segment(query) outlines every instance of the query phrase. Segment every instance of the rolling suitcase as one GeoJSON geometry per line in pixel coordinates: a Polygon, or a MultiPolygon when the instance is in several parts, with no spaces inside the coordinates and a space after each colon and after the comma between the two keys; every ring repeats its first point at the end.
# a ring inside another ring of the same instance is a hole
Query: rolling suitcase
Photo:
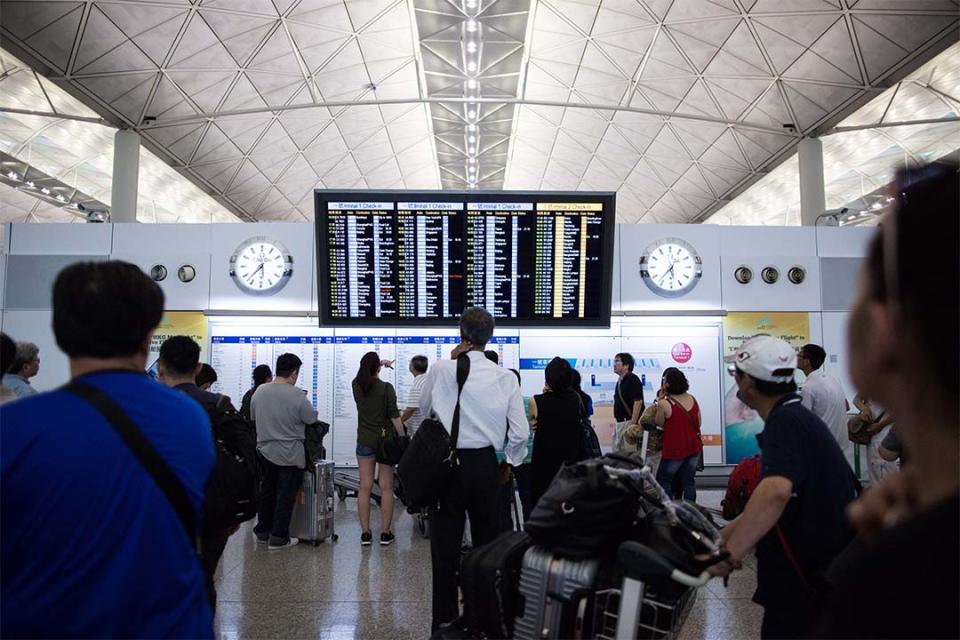
{"type": "Polygon", "coordinates": [[[337,538],[334,527],[334,496],[335,492],[334,481],[334,461],[318,460],[313,463],[313,468],[304,472],[304,479],[296,500],[291,518],[290,535],[317,546],[322,541],[328,539],[335,542],[337,538]]]}
{"type": "Polygon", "coordinates": [[[518,614],[514,624],[514,639],[529,640],[590,637],[592,624],[593,604],[600,563],[598,559],[575,560],[559,557],[543,547],[533,546],[524,555],[520,577],[518,614]]]}
{"type": "Polygon", "coordinates": [[[522,532],[509,531],[501,534],[491,542],[469,552],[461,559],[460,583],[464,604],[462,623],[471,632],[483,638],[512,638],[518,596],[518,583],[524,554],[531,545],[530,537],[522,532]]]}

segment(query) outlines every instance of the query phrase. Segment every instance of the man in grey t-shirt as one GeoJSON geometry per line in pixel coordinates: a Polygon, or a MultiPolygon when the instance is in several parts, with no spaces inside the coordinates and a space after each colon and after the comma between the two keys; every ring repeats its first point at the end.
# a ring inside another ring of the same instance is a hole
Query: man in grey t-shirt
{"type": "Polygon", "coordinates": [[[253,532],[258,542],[267,543],[270,550],[280,549],[296,545],[300,540],[289,537],[289,527],[295,499],[301,484],[306,461],[304,445],[305,425],[317,422],[318,415],[303,391],[296,386],[302,362],[295,354],[286,353],[277,358],[274,382],[262,384],[251,398],[251,413],[256,424],[258,447],[262,472],[262,482],[258,508],[258,521],[253,532]]]}

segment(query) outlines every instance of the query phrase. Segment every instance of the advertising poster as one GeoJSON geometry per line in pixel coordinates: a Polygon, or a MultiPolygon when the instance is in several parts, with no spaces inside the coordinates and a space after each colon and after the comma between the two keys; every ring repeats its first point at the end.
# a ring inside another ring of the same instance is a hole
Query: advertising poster
{"type": "Polygon", "coordinates": [[[569,361],[572,367],[580,372],[582,380],[582,389],[592,397],[594,411],[592,422],[602,447],[606,452],[611,447],[615,423],[613,412],[614,390],[617,378],[613,371],[614,356],[620,351],[621,341],[619,337],[552,336],[548,337],[523,337],[522,352],[520,359],[521,387],[524,396],[532,397],[543,392],[545,382],[544,370],[553,357],[558,356],[569,361]]]}
{"type": "Polygon", "coordinates": [[[151,340],[147,370],[150,376],[157,380],[157,363],[160,347],[167,338],[178,335],[185,335],[194,339],[201,346],[200,362],[208,362],[207,357],[208,323],[207,317],[201,312],[166,312],[163,316],[161,322],[155,331],[151,340]]]}
{"type": "MultiPolygon", "coordinates": [[[[798,349],[811,340],[809,314],[804,312],[737,312],[728,314],[724,319],[724,356],[734,353],[746,340],[758,334],[767,334],[784,339],[792,346],[798,349]]],[[[737,387],[733,377],[724,374],[724,431],[726,443],[726,464],[736,464],[745,458],[760,453],[756,437],[763,429],[763,422],[757,413],[748,407],[736,397],[737,387]]]]}
{"type": "Polygon", "coordinates": [[[691,327],[686,331],[646,330],[647,335],[634,337],[624,336],[622,341],[623,351],[630,353],[634,356],[636,363],[634,371],[644,383],[644,400],[648,404],[654,401],[665,369],[675,367],[685,374],[689,384],[689,391],[697,400],[701,414],[701,433],[704,445],[704,463],[717,464],[722,462],[723,441],[722,437],[719,369],[719,338],[715,328],[711,331],[691,327]]]}

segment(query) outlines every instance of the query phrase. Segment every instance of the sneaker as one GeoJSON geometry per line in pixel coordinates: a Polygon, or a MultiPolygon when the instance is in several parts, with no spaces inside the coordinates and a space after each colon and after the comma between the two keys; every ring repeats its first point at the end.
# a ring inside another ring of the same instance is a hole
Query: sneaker
{"type": "Polygon", "coordinates": [[[255,542],[259,544],[267,544],[269,541],[269,534],[259,534],[253,531],[253,537],[255,538],[255,542]]]}
{"type": "Polygon", "coordinates": [[[369,531],[361,533],[361,546],[370,546],[372,543],[372,533],[369,531]]]}
{"type": "Polygon", "coordinates": [[[390,545],[394,541],[395,537],[392,532],[382,532],[380,538],[380,545],[384,546],[390,545]]]}
{"type": "Polygon", "coordinates": [[[295,537],[290,537],[286,542],[280,543],[276,543],[272,541],[268,543],[268,550],[276,550],[291,547],[296,545],[299,543],[299,539],[295,537]]]}

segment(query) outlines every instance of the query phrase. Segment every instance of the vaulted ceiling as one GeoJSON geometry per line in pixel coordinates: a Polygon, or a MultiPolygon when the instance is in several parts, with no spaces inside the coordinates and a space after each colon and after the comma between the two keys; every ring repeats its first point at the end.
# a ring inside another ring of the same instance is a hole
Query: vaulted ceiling
{"type": "Polygon", "coordinates": [[[317,0],[5,1],[0,2],[2,46],[30,64],[46,82],[66,90],[109,124],[138,130],[152,151],[242,219],[312,220],[314,188],[474,188],[616,190],[621,222],[688,222],[707,217],[789,155],[802,135],[821,134],[956,40],[960,8],[954,0],[317,0]]]}

